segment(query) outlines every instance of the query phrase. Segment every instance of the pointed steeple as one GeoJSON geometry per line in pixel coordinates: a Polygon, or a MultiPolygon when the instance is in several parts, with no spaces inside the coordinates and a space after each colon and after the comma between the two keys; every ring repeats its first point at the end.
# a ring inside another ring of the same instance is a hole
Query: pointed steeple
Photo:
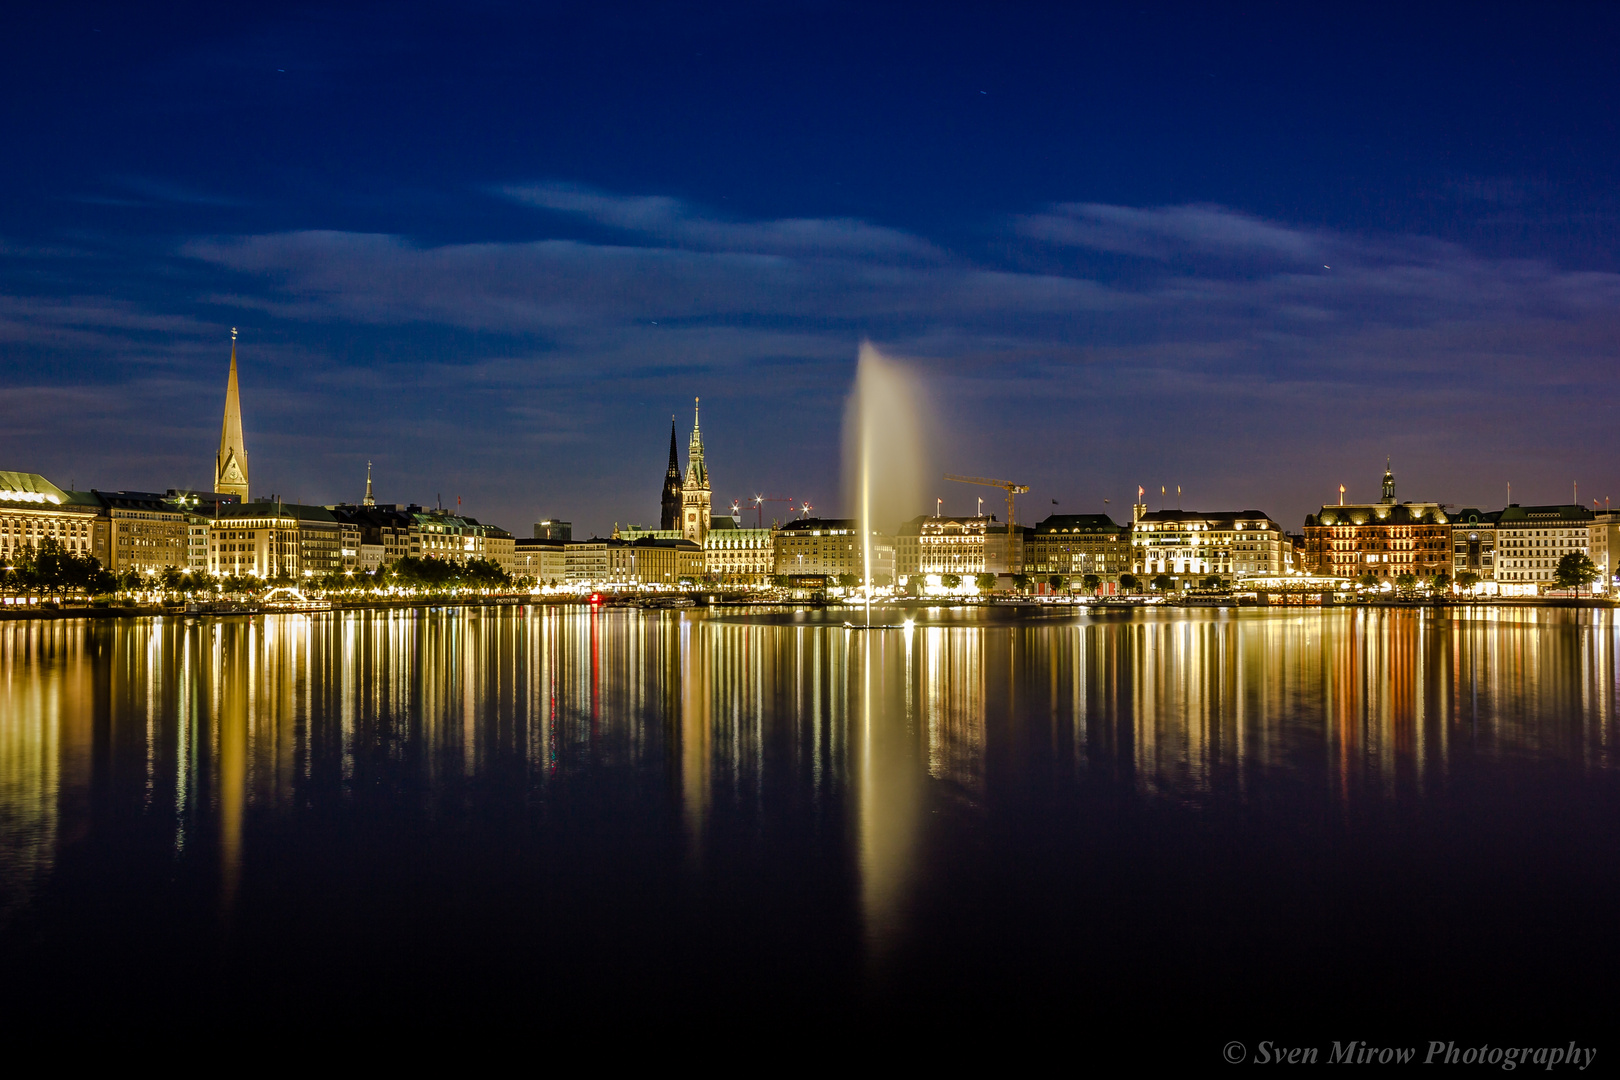
{"type": "Polygon", "coordinates": [[[688,446],[688,465],[686,475],[686,486],[691,487],[700,487],[706,491],[709,487],[699,423],[699,399],[694,397],[694,424],[688,446]]]}
{"type": "Polygon", "coordinates": [[[678,446],[676,428],[676,417],[672,414],[669,459],[664,480],[661,499],[660,530],[673,530],[682,528],[682,498],[683,484],[678,455],[678,446]]]}
{"type": "Polygon", "coordinates": [[[698,421],[698,399],[694,398],[694,425],[688,447],[688,465],[682,491],[681,528],[685,539],[703,544],[710,528],[711,491],[704,458],[704,451],[698,421]]]}
{"type": "Polygon", "coordinates": [[[232,348],[220,444],[217,457],[214,490],[218,493],[235,495],[244,502],[249,498],[248,464],[242,430],[236,354],[237,329],[232,327],[232,348]]]}
{"type": "Polygon", "coordinates": [[[1390,459],[1386,456],[1386,471],[1382,480],[1381,504],[1392,505],[1396,502],[1395,489],[1395,480],[1390,465],[1390,459]]]}
{"type": "Polygon", "coordinates": [[[365,491],[362,505],[368,507],[375,506],[375,501],[373,493],[372,478],[372,463],[368,460],[367,467],[367,473],[365,491]]]}

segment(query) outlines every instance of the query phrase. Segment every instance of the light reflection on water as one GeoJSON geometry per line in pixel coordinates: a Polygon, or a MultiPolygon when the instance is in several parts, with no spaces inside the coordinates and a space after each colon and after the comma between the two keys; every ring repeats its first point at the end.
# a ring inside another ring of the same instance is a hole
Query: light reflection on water
{"type": "Polygon", "coordinates": [[[715,831],[760,837],[774,817],[851,849],[867,948],[875,954],[904,934],[909,900],[928,878],[920,856],[927,817],[946,806],[971,817],[1017,801],[1031,784],[1102,782],[1184,805],[1250,799],[1278,780],[1311,786],[1338,805],[1420,798],[1475,758],[1551,762],[1588,772],[1614,769],[1617,624],[1609,611],[1534,609],[1143,613],[1002,622],[946,613],[913,629],[857,633],[802,618],[548,609],[0,623],[0,921],[37,896],[60,853],[111,815],[167,822],[175,858],[217,857],[220,908],[235,905],[257,825],[297,819],[317,807],[368,806],[383,788],[431,817],[474,798],[530,805],[565,800],[564,781],[633,774],[664,786],[689,867],[701,877],[715,831]]]}

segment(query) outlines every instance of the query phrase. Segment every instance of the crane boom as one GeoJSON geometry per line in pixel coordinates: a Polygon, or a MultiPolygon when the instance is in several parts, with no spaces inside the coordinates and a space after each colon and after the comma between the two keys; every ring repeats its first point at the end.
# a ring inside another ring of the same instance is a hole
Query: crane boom
{"type": "Polygon", "coordinates": [[[1007,494],[1008,516],[1007,523],[1008,537],[1012,537],[1014,524],[1014,495],[1030,491],[1029,486],[1008,481],[988,478],[946,474],[945,480],[983,486],[990,486],[1004,489],[1007,494]]]}

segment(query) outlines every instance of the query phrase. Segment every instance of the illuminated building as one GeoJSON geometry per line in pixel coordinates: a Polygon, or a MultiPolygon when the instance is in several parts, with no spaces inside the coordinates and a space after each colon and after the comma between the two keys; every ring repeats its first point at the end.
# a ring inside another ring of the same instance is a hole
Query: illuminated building
{"type": "Polygon", "coordinates": [[[564,543],[565,581],[571,585],[588,587],[606,583],[609,578],[609,545],[618,544],[622,546],[624,542],[600,538],[592,538],[588,540],[572,541],[564,543]]]}
{"type": "Polygon", "coordinates": [[[534,523],[532,536],[534,539],[565,542],[572,539],[572,526],[571,522],[552,519],[543,519],[534,523]]]}
{"type": "MultiPolygon", "coordinates": [[[[635,582],[636,559],[633,543],[622,539],[594,537],[588,540],[564,543],[565,579],[568,584],[580,587],[616,589],[632,586],[635,582]]],[[[686,542],[670,540],[666,543],[686,542]]]]}
{"type": "Polygon", "coordinates": [[[231,576],[253,576],[266,579],[299,577],[301,571],[299,520],[280,503],[260,502],[221,507],[222,514],[211,522],[209,533],[209,572],[216,575],[231,576]]]}
{"type": "Polygon", "coordinates": [[[694,411],[694,423],[688,449],[688,464],[682,489],[682,520],[680,525],[684,538],[702,546],[710,527],[711,488],[704,458],[704,451],[698,421],[697,403],[695,398],[694,411]]]}
{"type": "Polygon", "coordinates": [[[711,518],[711,528],[703,544],[703,573],[718,584],[735,585],[768,585],[774,572],[775,553],[774,548],[775,528],[744,528],[731,516],[711,518]]]}
{"type": "Polygon", "coordinates": [[[615,523],[611,538],[633,541],[646,537],[651,537],[655,539],[684,539],[683,530],[678,527],[673,529],[651,529],[638,525],[629,525],[621,527],[615,523]]]}
{"type": "Polygon", "coordinates": [[[1480,579],[1481,591],[1496,592],[1496,526],[1501,512],[1488,512],[1475,508],[1465,508],[1451,513],[1452,561],[1451,574],[1454,580],[1464,573],[1472,573],[1480,579]]]}
{"type": "Polygon", "coordinates": [[[1396,502],[1394,474],[1387,468],[1382,480],[1382,493],[1379,503],[1324,504],[1317,514],[1307,516],[1304,528],[1307,570],[1314,574],[1355,579],[1367,575],[1388,581],[1406,573],[1424,579],[1453,569],[1454,557],[1451,518],[1438,502],[1396,502]]]}
{"type": "Polygon", "coordinates": [[[1016,530],[1009,536],[1006,526],[993,515],[957,517],[927,517],[920,522],[918,537],[918,573],[925,576],[951,573],[968,576],[984,573],[1004,574],[1020,572],[1023,549],[1023,530],[1016,530]]]}
{"type": "Polygon", "coordinates": [[[1129,527],[1115,523],[1106,515],[1052,515],[1036,525],[1025,540],[1022,571],[1031,575],[1077,577],[1093,574],[1106,583],[1117,583],[1118,575],[1129,570],[1132,556],[1129,527]]]}
{"type": "Polygon", "coordinates": [[[139,573],[154,574],[171,567],[188,572],[192,567],[191,513],[179,501],[157,493],[95,491],[94,495],[101,501],[109,521],[108,569],[118,573],[133,570],[139,573]]]}
{"type": "Polygon", "coordinates": [[[1619,583],[1615,580],[1620,574],[1620,511],[1594,512],[1594,519],[1589,527],[1589,555],[1601,574],[1594,584],[1602,592],[1612,592],[1619,583]]]}
{"type": "Polygon", "coordinates": [[[421,556],[420,534],[413,511],[420,508],[396,505],[367,505],[338,504],[326,507],[343,528],[343,548],[345,552],[353,548],[357,549],[357,556],[344,555],[344,569],[371,571],[387,566],[406,556],[421,556]]]}
{"type": "Polygon", "coordinates": [[[648,586],[675,587],[683,581],[697,583],[703,578],[705,571],[705,549],[694,542],[683,539],[661,539],[645,536],[624,545],[629,557],[629,580],[638,585],[648,586]]]}
{"type": "Polygon", "coordinates": [[[564,540],[544,538],[519,538],[514,541],[514,559],[515,573],[542,585],[563,583],[567,578],[567,566],[564,540]]]}
{"type": "Polygon", "coordinates": [[[248,462],[243,439],[236,358],[236,331],[233,327],[230,366],[219,450],[216,458],[214,488],[216,492],[234,495],[244,503],[249,499],[248,462]]]}
{"type": "Polygon", "coordinates": [[[70,492],[58,487],[39,474],[0,470],[0,565],[10,561],[22,547],[38,548],[45,540],[56,540],[69,553],[95,556],[105,567],[110,565],[108,552],[109,524],[100,501],[88,493],[70,492]]]}
{"type": "Polygon", "coordinates": [[[1164,574],[1175,579],[1177,589],[1196,584],[1212,575],[1227,579],[1282,574],[1290,567],[1292,544],[1281,528],[1265,514],[1257,510],[1210,513],[1193,511],[1163,510],[1140,513],[1133,523],[1131,535],[1131,571],[1138,576],[1152,577],[1164,574]]]}
{"type": "Polygon", "coordinates": [[[1592,525],[1596,519],[1594,512],[1576,504],[1531,506],[1510,505],[1499,513],[1496,532],[1497,580],[1501,595],[1537,595],[1544,589],[1553,587],[1557,564],[1564,555],[1574,552],[1589,555],[1592,525]]]}
{"type": "Polygon", "coordinates": [[[897,583],[907,583],[911,577],[920,574],[921,556],[921,526],[928,519],[928,515],[920,515],[903,523],[898,528],[894,539],[895,547],[895,570],[897,583]]]}
{"type": "MultiPolygon", "coordinates": [[[[861,577],[865,558],[859,522],[851,519],[829,519],[807,518],[788,522],[776,530],[773,550],[775,575],[836,577],[842,573],[861,577]]],[[[876,583],[893,580],[895,569],[893,538],[874,532],[871,545],[872,566],[871,571],[876,583]]]]}

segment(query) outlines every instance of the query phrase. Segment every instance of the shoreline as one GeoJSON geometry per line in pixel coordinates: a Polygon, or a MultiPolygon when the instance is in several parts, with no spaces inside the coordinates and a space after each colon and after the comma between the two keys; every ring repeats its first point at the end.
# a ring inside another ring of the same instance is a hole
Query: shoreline
{"type": "MultiPolygon", "coordinates": [[[[1095,610],[1100,613],[1141,610],[1197,610],[1220,609],[1273,610],[1295,613],[1310,610],[1345,609],[1441,609],[1481,607],[1595,609],[1615,609],[1620,601],[1602,597],[1494,597],[1465,600],[1381,600],[1320,604],[1258,603],[1253,600],[1194,600],[1151,602],[1113,598],[1104,603],[1073,603],[1031,599],[982,602],[943,601],[924,598],[903,598],[872,605],[875,609],[960,608],[1012,609],[1049,612],[1053,609],[1095,610]]],[[[0,607],[0,621],[177,617],[200,618],[450,608],[592,607],[589,597],[535,597],[527,595],[472,598],[422,598],[364,601],[334,601],[319,607],[245,605],[201,611],[155,605],[73,606],[54,609],[31,607],[0,607]]],[[[672,602],[628,603],[605,597],[599,607],[616,609],[665,610],[760,608],[862,612],[866,605],[739,598],[700,593],[681,597],[689,603],[672,602]]]]}

